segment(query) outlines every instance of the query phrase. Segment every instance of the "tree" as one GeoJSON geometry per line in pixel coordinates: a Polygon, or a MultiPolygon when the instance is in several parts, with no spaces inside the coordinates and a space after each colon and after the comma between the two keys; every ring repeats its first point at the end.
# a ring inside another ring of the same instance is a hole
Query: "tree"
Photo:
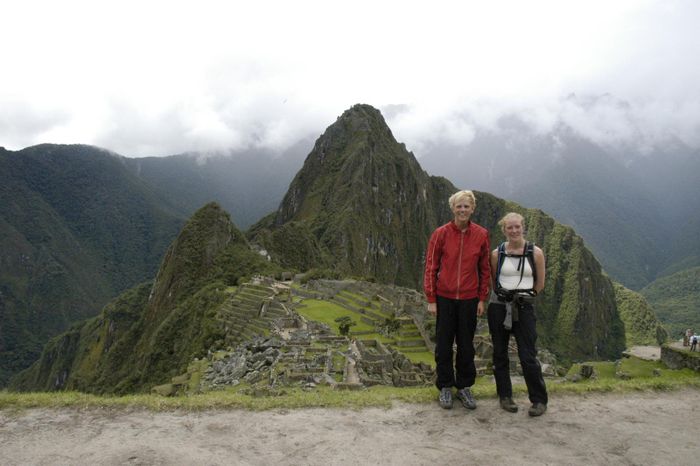
{"type": "Polygon", "coordinates": [[[345,316],[334,319],[339,325],[339,331],[342,336],[348,336],[351,326],[355,326],[357,324],[348,316],[345,316]]]}

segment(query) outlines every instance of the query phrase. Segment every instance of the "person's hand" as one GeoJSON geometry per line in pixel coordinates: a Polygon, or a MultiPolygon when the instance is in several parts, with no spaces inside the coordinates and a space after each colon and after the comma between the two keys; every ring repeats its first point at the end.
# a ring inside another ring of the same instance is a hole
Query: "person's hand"
{"type": "Polygon", "coordinates": [[[437,314],[437,307],[436,303],[428,303],[428,313],[432,315],[432,316],[436,316],[437,314]]]}
{"type": "Polygon", "coordinates": [[[477,307],[477,316],[479,316],[479,317],[483,315],[485,310],[485,302],[483,301],[479,301],[477,307]]]}

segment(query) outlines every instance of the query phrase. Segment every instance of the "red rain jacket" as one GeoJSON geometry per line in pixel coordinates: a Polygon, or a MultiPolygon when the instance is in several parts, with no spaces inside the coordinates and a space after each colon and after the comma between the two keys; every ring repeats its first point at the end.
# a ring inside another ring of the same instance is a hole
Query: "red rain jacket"
{"type": "Polygon", "coordinates": [[[490,243],[487,230],[481,226],[470,221],[464,233],[452,221],[435,230],[431,236],[426,253],[426,262],[424,276],[424,291],[428,302],[433,304],[436,300],[436,295],[451,299],[472,299],[478,297],[480,301],[486,301],[488,297],[490,281],[490,243]]]}

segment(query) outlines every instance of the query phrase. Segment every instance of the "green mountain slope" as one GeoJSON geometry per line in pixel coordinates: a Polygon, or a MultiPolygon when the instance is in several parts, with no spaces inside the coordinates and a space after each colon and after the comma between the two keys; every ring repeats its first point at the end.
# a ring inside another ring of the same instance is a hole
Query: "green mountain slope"
{"type": "Polygon", "coordinates": [[[166,202],[124,168],[119,157],[97,148],[86,146],[39,145],[16,152],[0,150],[0,281],[0,386],[4,384],[12,374],[26,367],[39,356],[41,349],[48,339],[64,330],[73,322],[96,314],[107,301],[125,289],[153,275],[163,252],[182,222],[167,206],[166,202]]]}
{"type": "Polygon", "coordinates": [[[659,345],[667,341],[668,334],[643,295],[628,289],[618,283],[614,283],[617,306],[622,320],[625,326],[626,336],[626,343],[628,348],[635,345],[659,345]]]}
{"type": "Polygon", "coordinates": [[[37,362],[14,378],[10,386],[14,390],[44,390],[71,389],[101,393],[128,393],[145,390],[185,371],[188,363],[195,357],[203,357],[209,349],[223,344],[224,330],[217,317],[227,295],[227,289],[242,277],[257,273],[273,273],[280,270],[250,249],[244,237],[231,222],[229,215],[212,202],[200,209],[187,223],[166,253],[154,283],[140,285],[126,292],[105,307],[98,316],[75,326],[49,343],[37,362]]]}
{"type": "Polygon", "coordinates": [[[640,291],[654,310],[659,319],[667,328],[672,339],[679,339],[688,327],[697,332],[700,331],[700,281],[700,267],[694,267],[657,279],[640,291]]]}

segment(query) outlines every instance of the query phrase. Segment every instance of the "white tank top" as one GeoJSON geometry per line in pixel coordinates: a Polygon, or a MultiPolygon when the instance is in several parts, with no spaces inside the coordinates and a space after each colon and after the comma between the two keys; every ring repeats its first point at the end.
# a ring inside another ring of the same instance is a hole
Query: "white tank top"
{"type": "Polygon", "coordinates": [[[509,290],[517,289],[524,290],[534,289],[534,281],[533,272],[529,261],[525,256],[519,257],[510,257],[506,256],[501,267],[499,278],[499,282],[502,288],[509,290]],[[521,278],[521,271],[519,268],[525,267],[522,271],[522,281],[521,278]]]}

